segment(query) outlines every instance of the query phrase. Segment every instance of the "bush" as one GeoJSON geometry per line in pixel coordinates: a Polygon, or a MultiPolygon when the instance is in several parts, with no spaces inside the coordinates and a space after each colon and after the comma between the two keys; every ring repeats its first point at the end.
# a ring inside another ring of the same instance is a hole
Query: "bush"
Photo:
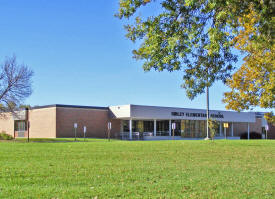
{"type": "Polygon", "coordinates": [[[10,135],[3,131],[0,133],[0,140],[12,140],[13,138],[14,137],[10,135]]]}
{"type": "MultiPolygon", "coordinates": [[[[254,132],[250,132],[250,139],[262,139],[262,135],[260,133],[254,132]]],[[[248,139],[248,134],[249,133],[245,132],[241,134],[240,139],[248,139]]]]}
{"type": "Polygon", "coordinates": [[[214,120],[213,121],[210,117],[208,121],[209,126],[210,136],[213,141],[215,136],[216,135],[217,131],[219,125],[217,121],[214,120]]]}

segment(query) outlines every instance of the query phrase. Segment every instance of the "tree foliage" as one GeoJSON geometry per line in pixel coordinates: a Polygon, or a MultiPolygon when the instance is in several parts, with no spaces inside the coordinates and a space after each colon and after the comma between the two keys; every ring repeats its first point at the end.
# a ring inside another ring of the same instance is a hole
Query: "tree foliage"
{"type": "Polygon", "coordinates": [[[33,76],[33,72],[26,65],[22,64],[17,64],[15,55],[14,57],[6,58],[0,69],[0,114],[4,112],[12,112],[14,113],[21,103],[24,101],[26,97],[30,96],[32,92],[31,85],[31,77],[33,76]]]}
{"type": "Polygon", "coordinates": [[[241,29],[238,34],[233,40],[235,48],[245,53],[244,62],[240,68],[234,73],[233,78],[227,81],[227,85],[231,88],[231,92],[226,92],[224,102],[227,103],[227,108],[239,111],[244,109],[248,109],[257,106],[264,108],[275,108],[275,48],[274,39],[272,36],[271,32],[262,35],[258,27],[261,19],[259,14],[255,10],[252,3],[250,6],[250,12],[247,14],[239,18],[239,22],[241,29]]]}
{"type": "Polygon", "coordinates": [[[273,112],[267,112],[269,113],[265,113],[264,117],[268,122],[269,123],[273,125],[275,125],[275,114],[274,116],[273,112]]]}
{"type": "Polygon", "coordinates": [[[206,86],[210,86],[217,80],[222,80],[224,83],[229,78],[228,85],[232,88],[232,92],[225,95],[225,101],[229,105],[226,107],[237,110],[244,109],[259,104],[264,107],[274,106],[274,86],[265,83],[272,81],[274,84],[274,39],[271,37],[274,24],[272,1],[266,0],[173,0],[121,0],[119,12],[116,14],[120,18],[135,18],[134,22],[125,26],[127,33],[127,37],[134,42],[140,39],[141,43],[138,49],[133,51],[134,58],[144,60],[143,68],[146,71],[153,69],[160,71],[166,70],[171,71],[179,70],[183,71],[183,83],[182,87],[186,89],[188,97],[192,99],[198,94],[203,93],[206,86]],[[244,59],[245,63],[231,79],[231,74],[236,57],[232,52],[233,47],[248,52],[248,56],[244,59]],[[160,13],[154,16],[146,17],[136,16],[137,11],[142,7],[158,2],[161,6],[160,13]],[[241,101],[238,105],[234,101],[241,101]],[[254,64],[256,67],[249,67],[254,64]],[[264,97],[256,97],[259,95],[264,97]]]}
{"type": "Polygon", "coordinates": [[[210,136],[213,141],[215,136],[216,135],[218,130],[219,124],[217,121],[210,118],[208,121],[208,124],[210,132],[210,136]]]}
{"type": "MultiPolygon", "coordinates": [[[[126,25],[127,37],[133,41],[140,40],[143,42],[138,49],[133,51],[134,58],[144,60],[143,68],[146,71],[153,69],[160,71],[166,70],[170,71],[183,70],[183,83],[182,87],[186,89],[188,98],[192,99],[199,94],[203,93],[206,86],[211,86],[216,80],[220,80],[224,81],[228,78],[233,67],[232,63],[236,62],[236,58],[231,51],[231,45],[232,36],[228,33],[227,20],[227,16],[229,13],[222,9],[217,9],[217,7],[222,8],[221,4],[217,5],[215,1],[214,2],[189,0],[190,1],[164,0],[154,2],[160,2],[163,11],[156,16],[146,17],[137,16],[133,24],[126,25]]],[[[120,3],[120,9],[117,16],[121,18],[127,18],[132,17],[139,8],[153,2],[148,0],[122,0],[120,3]]]]}

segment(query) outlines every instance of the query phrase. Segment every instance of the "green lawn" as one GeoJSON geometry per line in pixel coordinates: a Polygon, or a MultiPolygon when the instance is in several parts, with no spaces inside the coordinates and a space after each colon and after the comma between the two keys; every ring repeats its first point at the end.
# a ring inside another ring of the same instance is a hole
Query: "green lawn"
{"type": "Polygon", "coordinates": [[[23,140],[18,141],[0,142],[0,198],[112,198],[275,198],[275,141],[258,140],[252,141],[242,140],[228,141],[223,140],[215,141],[126,141],[89,140],[89,142],[65,142],[73,139],[60,139],[58,143],[51,139],[44,141],[27,143],[23,140]]]}

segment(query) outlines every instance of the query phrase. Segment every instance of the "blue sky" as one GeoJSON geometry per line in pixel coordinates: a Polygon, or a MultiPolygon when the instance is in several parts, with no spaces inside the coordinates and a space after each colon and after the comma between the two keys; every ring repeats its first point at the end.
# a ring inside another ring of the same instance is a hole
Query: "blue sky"
{"type": "MultiPolygon", "coordinates": [[[[185,92],[180,86],[182,82],[182,72],[171,73],[165,72],[144,72],[142,68],[142,62],[138,62],[132,59],[132,51],[135,45],[125,38],[125,32],[123,26],[124,22],[114,17],[118,7],[119,0],[102,0],[98,1],[84,0],[60,0],[56,1],[40,0],[1,0],[0,13],[0,45],[0,58],[1,64],[6,56],[16,55],[19,63],[24,63],[34,70],[33,87],[34,93],[24,103],[34,105],[61,104],[104,106],[123,104],[137,104],[195,108],[205,108],[205,93],[192,101],[187,98],[185,92]]],[[[225,106],[222,102],[223,92],[228,89],[218,81],[210,90],[210,109],[216,109],[225,110],[225,106]]],[[[258,108],[254,110],[264,110],[258,108]]]]}

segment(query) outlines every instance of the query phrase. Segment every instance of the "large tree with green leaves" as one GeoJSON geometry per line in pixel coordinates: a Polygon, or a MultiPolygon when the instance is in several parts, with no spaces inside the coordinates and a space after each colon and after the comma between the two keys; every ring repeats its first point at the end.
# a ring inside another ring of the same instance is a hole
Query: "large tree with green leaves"
{"type": "Polygon", "coordinates": [[[161,0],[163,1],[137,0],[122,0],[120,3],[120,9],[118,15],[121,18],[128,18],[133,16],[139,8],[153,2],[160,2],[163,9],[158,15],[145,18],[137,16],[134,23],[126,25],[127,37],[133,41],[142,40],[142,43],[138,49],[133,51],[134,58],[145,60],[143,66],[145,72],[154,69],[159,71],[166,70],[171,71],[180,70],[184,71],[183,81],[183,86],[187,91],[187,96],[191,99],[204,92],[206,87],[211,85],[217,80],[221,80],[225,81],[226,78],[230,77],[230,73],[233,68],[232,63],[236,61],[236,57],[231,53],[230,42],[232,38],[226,30],[226,21],[224,18],[224,13],[215,12],[215,5],[207,2],[193,1],[161,0]]]}
{"type": "Polygon", "coordinates": [[[143,67],[146,72],[152,69],[160,71],[166,70],[171,71],[183,71],[183,82],[182,87],[186,89],[187,96],[193,100],[198,94],[202,94],[206,90],[208,95],[208,89],[215,81],[219,80],[226,82],[231,76],[234,64],[238,58],[231,52],[235,45],[234,39],[238,34],[240,30],[239,18],[250,12],[250,4],[253,3],[255,10],[264,18],[269,19],[259,21],[258,26],[262,34],[266,34],[270,20],[270,9],[267,1],[214,0],[121,0],[119,11],[117,15],[120,19],[125,18],[136,18],[128,23],[125,27],[127,31],[127,37],[134,42],[138,40],[142,42],[137,49],[133,51],[134,58],[144,61],[143,67]],[[160,4],[159,13],[148,17],[137,15],[138,10],[147,5],[152,3],[160,4]]]}

